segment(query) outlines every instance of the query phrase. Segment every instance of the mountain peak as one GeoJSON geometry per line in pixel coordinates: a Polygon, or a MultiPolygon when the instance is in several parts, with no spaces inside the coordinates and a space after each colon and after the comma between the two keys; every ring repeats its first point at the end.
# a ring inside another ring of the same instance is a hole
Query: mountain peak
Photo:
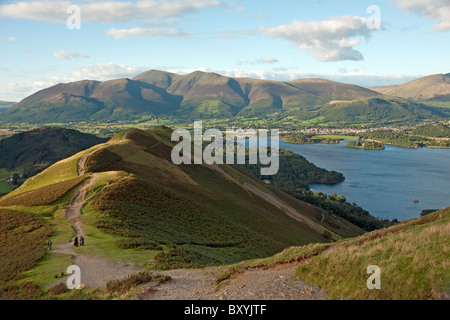
{"type": "Polygon", "coordinates": [[[416,79],[403,84],[392,86],[386,86],[375,88],[371,88],[383,94],[407,99],[418,100],[436,100],[442,102],[446,102],[450,101],[450,73],[446,74],[435,74],[416,79]]]}

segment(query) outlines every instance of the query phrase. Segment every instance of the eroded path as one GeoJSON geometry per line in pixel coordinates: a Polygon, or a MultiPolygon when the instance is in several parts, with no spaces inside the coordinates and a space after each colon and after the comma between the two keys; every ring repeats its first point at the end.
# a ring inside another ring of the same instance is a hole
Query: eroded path
{"type": "Polygon", "coordinates": [[[211,267],[203,269],[194,269],[190,270],[184,269],[167,271],[161,273],[171,276],[172,280],[159,285],[146,288],[143,294],[139,295],[139,299],[154,300],[320,300],[327,299],[327,295],[325,291],[316,287],[306,284],[298,280],[294,277],[298,263],[292,264],[279,265],[270,269],[250,269],[230,280],[216,289],[215,278],[222,268],[216,267],[211,267]]]}
{"type": "MultiPolygon", "coordinates": [[[[81,273],[81,282],[86,287],[92,287],[105,286],[109,280],[123,278],[130,274],[137,272],[132,264],[125,264],[108,260],[98,256],[87,253],[76,253],[73,249],[73,237],[69,242],[58,245],[53,251],[52,249],[53,254],[69,254],[74,256],[74,264],[80,267],[81,273]]],[[[80,218],[82,208],[86,201],[85,197],[88,190],[99,178],[99,174],[95,173],[92,177],[79,188],[76,194],[70,203],[66,213],[66,219],[71,222],[77,237],[83,235],[86,239],[86,228],[80,218]]]]}

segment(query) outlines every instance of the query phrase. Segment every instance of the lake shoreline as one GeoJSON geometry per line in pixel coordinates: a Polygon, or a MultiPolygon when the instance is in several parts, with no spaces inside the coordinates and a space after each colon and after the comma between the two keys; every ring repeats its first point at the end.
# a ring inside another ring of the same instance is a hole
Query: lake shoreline
{"type": "Polygon", "coordinates": [[[450,171],[447,169],[450,163],[450,152],[448,148],[431,148],[427,147],[411,148],[387,144],[384,152],[370,152],[370,150],[346,148],[345,143],[335,144],[291,144],[280,139],[280,147],[294,152],[301,155],[317,166],[331,171],[333,170],[341,173],[346,177],[344,181],[333,184],[310,183],[311,191],[332,194],[344,195],[350,203],[355,203],[366,210],[372,215],[381,219],[394,219],[403,220],[419,217],[422,210],[438,208],[444,208],[450,206],[450,190],[448,182],[450,178],[450,171]],[[416,204],[411,201],[416,198],[421,201],[416,204]]]}

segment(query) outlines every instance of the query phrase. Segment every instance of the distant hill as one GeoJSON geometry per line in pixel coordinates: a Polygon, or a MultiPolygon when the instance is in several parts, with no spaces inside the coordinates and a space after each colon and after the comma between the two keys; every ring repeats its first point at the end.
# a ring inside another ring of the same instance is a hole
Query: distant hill
{"type": "Polygon", "coordinates": [[[446,103],[450,103],[450,73],[446,74],[437,74],[424,77],[399,85],[373,87],[369,87],[369,89],[376,91],[385,95],[420,101],[426,101],[446,103]]]}
{"type": "Polygon", "coordinates": [[[333,101],[319,108],[316,112],[316,117],[323,117],[324,120],[342,124],[362,124],[374,122],[382,122],[388,124],[402,123],[406,122],[436,118],[445,118],[450,116],[450,114],[441,109],[435,108],[416,102],[401,98],[384,96],[374,97],[357,99],[350,101],[333,101]]]}
{"type": "MultiPolygon", "coordinates": [[[[339,217],[294,198],[247,174],[237,167],[229,165],[212,166],[204,165],[174,165],[170,159],[173,143],[170,139],[171,129],[160,127],[147,131],[131,129],[117,135],[105,144],[100,144],[59,162],[26,181],[23,185],[0,199],[0,207],[6,208],[17,205],[34,207],[54,203],[64,204],[71,198],[62,196],[81,182],[95,175],[99,178],[90,191],[90,197],[86,204],[90,233],[103,233],[113,235],[115,250],[133,248],[147,251],[150,257],[155,257],[158,267],[196,266],[237,262],[241,260],[271,255],[289,246],[338,239],[365,233],[362,229],[339,217]]],[[[71,230],[66,236],[71,237],[71,230]]]]}
{"type": "Polygon", "coordinates": [[[186,75],[180,75],[160,71],[152,70],[138,75],[131,79],[120,79],[101,82],[88,80],[56,85],[38,92],[24,99],[2,115],[0,121],[42,123],[78,121],[109,121],[128,120],[145,115],[176,115],[194,118],[225,117],[240,115],[262,115],[274,112],[323,105],[335,100],[352,100],[379,96],[379,93],[362,87],[320,79],[304,79],[286,82],[251,79],[247,78],[230,78],[217,74],[197,71],[186,75]]]}
{"type": "Polygon", "coordinates": [[[23,173],[27,176],[31,176],[39,172],[58,161],[63,159],[89,147],[106,141],[106,140],[90,134],[86,134],[75,130],[53,127],[45,127],[16,134],[7,138],[0,140],[0,168],[5,168],[12,171],[17,171],[23,173]]]}
{"type": "Polygon", "coordinates": [[[13,102],[1,101],[0,99],[0,113],[1,113],[7,110],[8,108],[17,103],[18,102],[13,102]]]}

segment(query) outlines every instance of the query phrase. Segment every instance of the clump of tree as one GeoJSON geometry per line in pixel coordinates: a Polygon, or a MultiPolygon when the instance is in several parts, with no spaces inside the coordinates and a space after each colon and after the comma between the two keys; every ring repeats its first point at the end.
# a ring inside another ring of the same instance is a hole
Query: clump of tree
{"type": "Polygon", "coordinates": [[[359,139],[365,140],[365,139],[381,141],[386,144],[390,144],[399,146],[412,148],[427,147],[431,147],[450,148],[450,140],[444,139],[441,138],[447,138],[447,126],[443,125],[426,126],[417,128],[418,129],[407,131],[381,130],[379,131],[367,132],[361,135],[359,139]],[[442,139],[435,139],[440,138],[442,139]]]}
{"type": "Polygon", "coordinates": [[[369,141],[365,140],[362,141],[360,140],[356,141],[351,141],[347,143],[346,147],[353,148],[371,150],[384,150],[385,148],[384,144],[382,143],[370,140],[369,141]]]}
{"type": "MultiPolygon", "coordinates": [[[[247,164],[239,165],[261,179],[265,180],[269,180],[271,184],[279,188],[286,189],[309,190],[309,183],[335,184],[345,180],[344,174],[334,171],[330,171],[318,167],[302,156],[295,153],[289,150],[279,149],[279,170],[277,174],[272,176],[261,176],[260,174],[262,165],[259,163],[254,165],[247,164]]],[[[248,158],[245,163],[249,163],[248,158]]]]}
{"type": "Polygon", "coordinates": [[[337,196],[336,194],[328,195],[325,193],[315,193],[311,190],[307,190],[300,192],[296,192],[292,190],[283,190],[301,200],[307,202],[323,209],[331,213],[341,217],[367,231],[371,231],[387,227],[394,224],[398,221],[395,219],[391,221],[387,219],[380,219],[373,216],[367,211],[360,207],[355,202],[351,203],[347,202],[345,196],[337,196]]]}
{"type": "Polygon", "coordinates": [[[445,138],[450,138],[450,126],[440,123],[438,124],[434,124],[422,126],[417,128],[412,131],[413,134],[418,135],[430,137],[445,138]]]}
{"type": "Polygon", "coordinates": [[[432,213],[436,211],[438,211],[438,209],[424,209],[426,210],[422,210],[422,212],[420,214],[421,217],[432,213]]]}

